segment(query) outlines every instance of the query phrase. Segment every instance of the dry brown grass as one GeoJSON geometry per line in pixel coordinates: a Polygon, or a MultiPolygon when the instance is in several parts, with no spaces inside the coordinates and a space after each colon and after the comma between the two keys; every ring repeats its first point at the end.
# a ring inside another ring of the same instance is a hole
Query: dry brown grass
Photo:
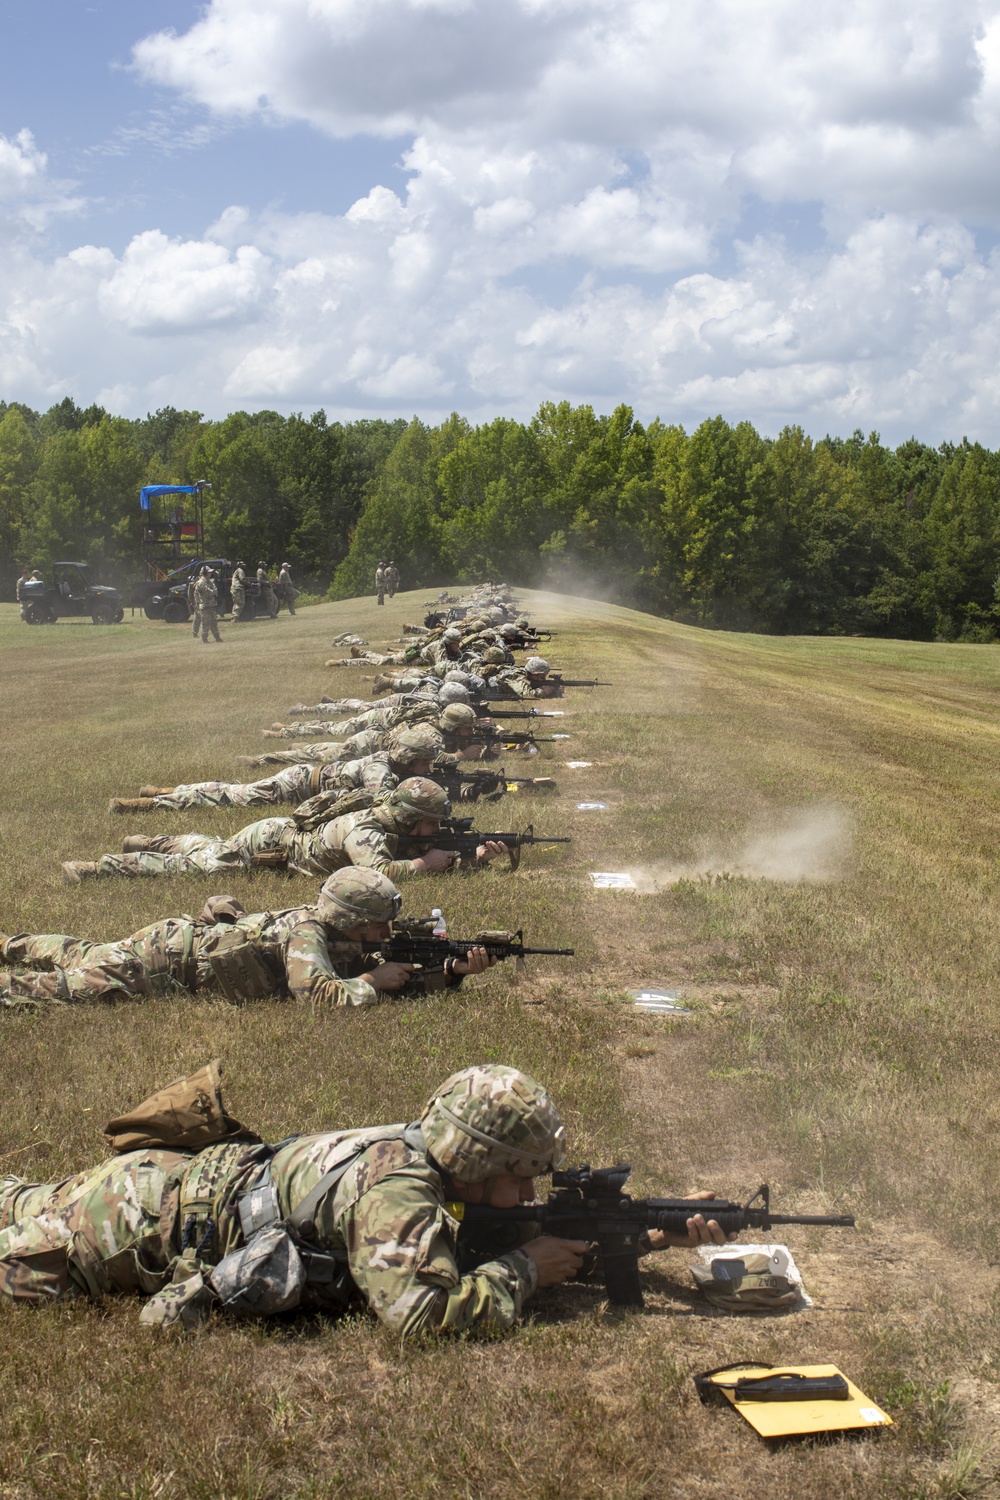
{"type": "MultiPolygon", "coordinates": [[[[735,1196],[768,1177],[781,1207],[856,1209],[860,1230],[787,1233],[817,1307],[793,1318],[738,1320],[708,1314],[695,1299],[679,1252],[649,1270],[646,1313],[611,1314],[591,1287],[539,1297],[534,1320],[508,1339],[402,1349],[364,1319],[333,1328],[295,1320],[262,1328],[216,1325],[190,1340],[156,1339],[138,1327],[133,1305],[1,1311],[5,1353],[0,1380],[0,1497],[504,1496],[524,1488],[544,1496],[939,1497],[996,1493],[994,1437],[1000,1429],[996,1205],[997,870],[1000,661],[994,648],[744,637],[698,632],[605,605],[535,596],[535,618],[560,630],[548,653],[574,674],[614,678],[620,690],[576,691],[565,702],[572,739],[532,764],[587,758],[591,771],[558,769],[559,796],[485,809],[482,818],[574,835],[568,851],[529,851],[519,875],[417,883],[406,890],[408,912],[443,905],[454,933],[523,922],[530,943],[577,946],[576,961],[539,960],[522,983],[506,967],[452,1001],[314,1017],[292,1006],[160,1002],[3,1017],[1,1170],[48,1179],[99,1156],[102,1121],[167,1079],[221,1053],[234,1112],[267,1134],[408,1116],[435,1080],[479,1057],[509,1060],[546,1079],[567,1109],[575,1156],[632,1159],[642,1188],[708,1185],[735,1196]],[[731,1413],[700,1408],[689,1374],[737,1357],[836,1361],[898,1420],[894,1430],[867,1439],[770,1451],[731,1413]],[[851,835],[840,878],[824,884],[697,875],[734,867],[753,838],[840,809],[851,835]],[[696,1010],[690,1021],[658,1022],[630,1011],[622,991],[641,982],[680,988],[696,1010]],[[590,890],[589,869],[643,869],[666,883],[645,896],[590,890]],[[574,802],[601,798],[610,811],[578,814],[574,802]]],[[[116,847],[130,823],[105,814],[106,799],[152,781],[226,775],[292,701],[363,686],[361,669],[323,670],[330,635],[349,626],[380,636],[419,613],[420,595],[310,609],[294,619],[227,630],[221,648],[139,618],[116,631],[72,623],[31,631],[0,609],[5,708],[3,926],[111,937],[201,903],[211,886],[197,879],[61,886],[58,861],[116,847]]],[[[272,876],[228,881],[250,906],[287,905],[309,886],[272,876]]],[[[216,810],[190,826],[231,830],[250,817],[216,810]]],[[[140,823],[145,832],[188,826],[166,813],[140,823]]]]}

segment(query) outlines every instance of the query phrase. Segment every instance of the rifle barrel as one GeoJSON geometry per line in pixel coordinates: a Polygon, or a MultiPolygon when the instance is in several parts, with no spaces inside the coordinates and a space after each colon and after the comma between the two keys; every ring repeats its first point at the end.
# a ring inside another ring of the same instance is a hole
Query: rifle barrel
{"type": "Polygon", "coordinates": [[[822,1225],[840,1227],[856,1227],[855,1217],[850,1215],[794,1215],[770,1213],[767,1216],[769,1224],[803,1224],[822,1225]]]}

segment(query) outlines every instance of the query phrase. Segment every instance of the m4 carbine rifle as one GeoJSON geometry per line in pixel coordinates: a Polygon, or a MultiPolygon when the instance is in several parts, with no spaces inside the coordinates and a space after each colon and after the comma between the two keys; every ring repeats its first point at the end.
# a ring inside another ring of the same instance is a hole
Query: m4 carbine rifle
{"type": "Polygon", "coordinates": [[[448,978],[446,960],[450,958],[466,958],[470,950],[477,947],[485,948],[488,956],[500,961],[516,958],[518,969],[523,969],[524,957],[534,955],[574,956],[574,949],[526,947],[523,941],[523,929],[515,932],[493,930],[485,931],[470,939],[451,939],[446,936],[435,936],[433,930],[437,918],[400,919],[394,922],[391,937],[377,947],[382,961],[417,965],[419,972],[408,982],[406,989],[412,992],[440,988],[448,978]]]}
{"type": "Polygon", "coordinates": [[[508,776],[504,768],[493,770],[460,771],[448,768],[435,768],[432,778],[444,786],[453,801],[497,800],[508,792],[556,790],[556,783],[549,777],[536,778],[508,776]]]}
{"type": "Polygon", "coordinates": [[[485,701],[477,705],[472,705],[478,717],[488,717],[494,720],[535,719],[545,717],[565,717],[564,713],[560,711],[552,712],[540,711],[533,708],[513,710],[493,710],[485,701]]]}
{"type": "Polygon", "coordinates": [[[487,725],[478,725],[473,729],[472,739],[477,743],[492,743],[498,741],[510,746],[526,746],[534,744],[554,742],[554,736],[539,736],[528,730],[505,730],[499,725],[491,727],[487,725]]]}
{"type": "Polygon", "coordinates": [[[541,1234],[595,1244],[609,1300],[617,1305],[637,1307],[644,1305],[637,1262],[648,1246],[643,1246],[643,1231],[656,1229],[683,1236],[687,1233],[687,1220],[696,1215],[716,1221],[727,1236],[750,1228],[768,1231],[775,1225],[796,1224],[854,1227],[854,1216],[772,1214],[768,1186],[763,1184],[745,1204],[723,1199],[631,1198],[624,1190],[632,1168],[625,1164],[597,1170],[586,1165],[552,1173],[552,1192],[545,1203],[498,1210],[484,1205],[460,1205],[461,1237],[477,1245],[488,1242],[489,1228],[522,1221],[539,1224],[541,1234]]]}
{"type": "Polygon", "coordinates": [[[435,833],[425,836],[405,835],[407,845],[418,845],[424,850],[435,848],[458,855],[460,859],[475,859],[479,846],[490,842],[503,844],[507,850],[512,872],[519,867],[522,847],[533,845],[568,843],[572,840],[567,837],[536,836],[531,825],[523,832],[484,832],[472,828],[472,817],[465,819],[452,819],[435,833]]]}
{"type": "Polygon", "coordinates": [[[601,686],[610,687],[616,685],[609,682],[604,682],[597,679],[568,679],[558,672],[550,672],[547,677],[548,681],[558,684],[562,687],[592,687],[601,686]]]}

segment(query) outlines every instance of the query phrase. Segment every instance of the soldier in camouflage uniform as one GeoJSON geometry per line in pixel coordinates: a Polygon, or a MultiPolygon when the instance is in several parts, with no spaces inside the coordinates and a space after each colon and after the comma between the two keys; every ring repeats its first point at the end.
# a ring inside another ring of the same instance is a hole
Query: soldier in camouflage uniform
{"type": "Polygon", "coordinates": [[[188,607],[192,614],[192,632],[194,639],[198,636],[200,627],[199,614],[196,598],[196,588],[204,569],[190,573],[186,587],[186,598],[188,607]]]}
{"type": "MultiPolygon", "coordinates": [[[[147,837],[135,834],[125,839],[122,855],[106,854],[95,862],[69,861],[62,865],[64,882],[74,885],[84,878],[147,877],[181,874],[217,874],[234,870],[281,866],[294,872],[325,876],[349,864],[376,869],[394,881],[411,876],[450,870],[455,862],[452,853],[433,848],[414,859],[397,858],[399,841],[410,836],[430,839],[450,813],[450,801],[441,786],[424,778],[407,778],[379,805],[306,828],[298,826],[295,817],[273,817],[249,825],[228,839],[199,834],[147,837]]],[[[478,847],[477,863],[484,866],[505,852],[503,846],[492,842],[478,847]]]]}
{"type": "Polygon", "coordinates": [[[215,640],[221,642],[221,637],[219,633],[217,615],[218,591],[212,575],[212,571],[208,566],[204,566],[195,585],[194,595],[197,614],[195,619],[200,621],[202,643],[208,643],[210,630],[215,640]]]}
{"type": "Polygon", "coordinates": [[[489,678],[489,690],[502,696],[526,700],[563,696],[560,682],[548,680],[549,663],[543,658],[533,656],[526,659],[522,666],[503,670],[489,678]]]}
{"type": "Polygon", "coordinates": [[[420,724],[391,732],[385,750],[349,761],[300,761],[268,778],[250,783],[201,782],[166,788],[145,787],[137,799],[113,798],[108,805],[110,814],[161,811],[180,811],[199,806],[297,805],[322,792],[363,788],[375,793],[391,789],[408,776],[428,776],[435,759],[445,748],[444,736],[428,725],[420,724]]]}
{"type": "MultiPolygon", "coordinates": [[[[397,997],[412,976],[413,965],[372,962],[371,948],[388,938],[402,900],[394,884],[373,870],[348,868],[329,876],[314,904],[275,912],[248,914],[234,897],[212,897],[197,918],[164,919],[120,941],[100,944],[64,935],[22,934],[0,940],[0,1006],[13,1007],[36,1002],[88,1003],[144,996],[179,996],[218,990],[235,1002],[290,999],[325,1007],[358,1007],[397,997]]],[[[493,965],[480,947],[443,977],[450,986],[493,965]]]]}
{"type": "Polygon", "coordinates": [[[275,594],[267,563],[259,560],[256,576],[259,587],[259,600],[271,618],[276,618],[280,607],[275,594]]]}
{"type": "Polygon", "coordinates": [[[242,620],[246,604],[246,579],[245,564],[243,560],[238,560],[233,573],[231,583],[232,611],[232,622],[236,623],[242,620]]]}
{"type": "MultiPolygon", "coordinates": [[[[365,1304],[396,1337],[512,1328],[537,1288],[558,1285],[579,1272],[588,1244],[514,1230],[471,1252],[459,1243],[459,1204],[485,1203],[504,1209],[535,1198],[535,1177],[557,1169],[564,1160],[564,1129],[552,1099],[534,1079],[510,1067],[487,1063],[455,1073],[436,1090],[414,1123],[293,1137],[276,1146],[248,1143],[249,1133],[196,1151],[130,1150],[59,1184],[28,1184],[14,1177],[0,1183],[0,1290],[16,1301],[35,1302],[133,1292],[148,1297],[139,1319],[148,1326],[195,1326],[216,1307],[238,1316],[267,1316],[299,1308],[335,1313],[365,1304]]],[[[695,1197],[686,1237],[649,1231],[645,1250],[724,1242],[719,1226],[698,1214],[695,1197]]]]}

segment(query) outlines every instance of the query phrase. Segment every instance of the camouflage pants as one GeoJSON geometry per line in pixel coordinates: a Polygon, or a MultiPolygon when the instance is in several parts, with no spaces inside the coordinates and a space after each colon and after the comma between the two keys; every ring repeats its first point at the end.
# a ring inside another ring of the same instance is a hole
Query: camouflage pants
{"type": "Polygon", "coordinates": [[[200,611],[201,633],[202,642],[208,642],[210,630],[216,641],[221,641],[218,627],[217,610],[214,606],[209,607],[202,607],[200,611]]]}
{"type": "Polygon", "coordinates": [[[115,999],[122,995],[172,992],[193,985],[192,967],[195,945],[194,924],[182,919],[170,919],[151,925],[123,941],[101,944],[64,935],[24,934],[11,937],[0,949],[0,960],[6,966],[18,966],[30,970],[26,973],[0,973],[0,1006],[14,1006],[21,1002],[50,1000],[78,1003],[115,999]]]}
{"type": "Polygon", "coordinates": [[[246,594],[244,588],[235,584],[231,586],[232,606],[232,622],[238,621],[242,618],[246,602],[246,594]]]}
{"type": "Polygon", "coordinates": [[[290,750],[270,751],[253,758],[247,763],[258,766],[275,765],[294,765],[304,761],[315,762],[327,762],[339,759],[343,748],[343,741],[317,741],[297,745],[290,750]]]}
{"type": "Polygon", "coordinates": [[[195,873],[219,873],[251,867],[255,853],[278,850],[283,847],[282,838],[290,823],[288,818],[272,818],[255,822],[228,839],[200,834],[166,835],[152,839],[150,849],[141,852],[103,855],[97,863],[99,877],[122,875],[130,877],[148,877],[195,873]]]}
{"type": "Polygon", "coordinates": [[[276,617],[279,611],[280,606],[273,589],[272,585],[261,585],[260,599],[264,607],[272,618],[276,617]]]}
{"type": "Polygon", "coordinates": [[[56,1183],[28,1184],[17,1178],[0,1179],[0,1293],[19,1301],[45,1303],[77,1295],[96,1297],[107,1294],[158,1291],[170,1278],[175,1250],[161,1241],[160,1210],[170,1176],[190,1158],[168,1151],[136,1151],[108,1160],[99,1167],[56,1183]]]}
{"type": "Polygon", "coordinates": [[[320,737],[331,740],[339,736],[345,739],[366,726],[363,722],[359,722],[359,716],[355,715],[345,719],[329,719],[301,720],[294,723],[282,725],[280,730],[272,731],[277,737],[292,739],[299,739],[307,736],[320,737]]]}
{"type": "Polygon", "coordinates": [[[310,795],[311,766],[301,763],[307,758],[297,752],[295,761],[286,770],[266,779],[251,783],[205,782],[175,786],[172,792],[155,798],[156,808],[166,810],[181,810],[198,806],[240,806],[298,804],[310,795]]]}

